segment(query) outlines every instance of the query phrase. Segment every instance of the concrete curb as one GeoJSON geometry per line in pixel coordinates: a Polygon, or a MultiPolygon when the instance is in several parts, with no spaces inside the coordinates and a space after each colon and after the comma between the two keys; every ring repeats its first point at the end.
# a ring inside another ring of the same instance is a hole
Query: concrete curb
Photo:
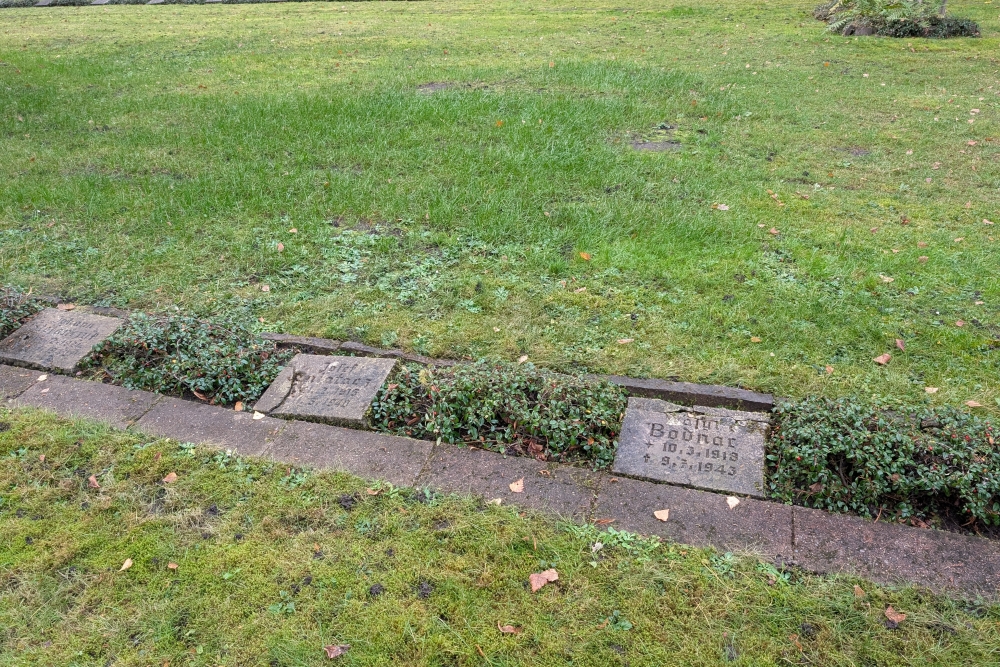
{"type": "Polygon", "coordinates": [[[609,520],[613,527],[698,546],[748,552],[774,562],[799,566],[812,572],[852,574],[885,584],[911,583],[966,596],[996,598],[1000,584],[1000,542],[977,537],[870,521],[744,497],[731,509],[725,495],[615,476],[578,467],[499,455],[488,451],[317,424],[264,417],[118,387],[0,365],[0,393],[11,407],[37,407],[68,417],[80,416],[157,436],[233,450],[243,456],[263,456],[286,463],[343,471],[370,479],[384,479],[401,486],[429,486],[447,492],[472,494],[511,505],[552,513],[577,521],[609,520]],[[654,519],[653,511],[670,509],[668,521],[654,519]],[[513,492],[509,484],[524,479],[523,492],[513,492]]]}

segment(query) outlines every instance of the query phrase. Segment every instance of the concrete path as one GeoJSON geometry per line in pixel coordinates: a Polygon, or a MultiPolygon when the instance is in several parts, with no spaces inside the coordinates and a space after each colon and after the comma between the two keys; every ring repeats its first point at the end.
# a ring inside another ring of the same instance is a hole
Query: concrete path
{"type": "Polygon", "coordinates": [[[579,521],[612,520],[613,527],[697,546],[711,546],[724,551],[748,552],[774,562],[795,565],[817,573],[851,573],[885,584],[907,582],[965,595],[995,597],[1000,583],[1000,543],[982,538],[888,524],[747,498],[731,509],[725,495],[625,478],[572,466],[504,456],[487,451],[304,422],[266,417],[254,420],[252,413],[240,412],[99,383],[0,365],[0,396],[11,406],[44,408],[66,417],[83,417],[161,437],[235,450],[239,455],[264,457],[290,464],[343,471],[365,478],[386,480],[398,486],[432,487],[445,492],[466,493],[579,521]],[[507,485],[524,477],[524,492],[514,494],[507,485]],[[668,522],[654,519],[654,511],[670,509],[668,522]]]}

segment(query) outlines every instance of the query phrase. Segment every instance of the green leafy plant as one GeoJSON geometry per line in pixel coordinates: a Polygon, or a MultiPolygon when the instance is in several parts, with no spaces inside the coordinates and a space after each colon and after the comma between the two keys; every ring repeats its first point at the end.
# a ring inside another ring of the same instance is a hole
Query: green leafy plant
{"type": "Polygon", "coordinates": [[[0,338],[4,338],[22,325],[25,319],[36,313],[43,308],[43,304],[37,299],[15,287],[3,285],[0,289],[0,338]]]}
{"type": "Polygon", "coordinates": [[[798,402],[780,404],[775,410],[776,422],[768,452],[770,496],[778,499],[820,509],[896,519],[908,519],[917,524],[930,517],[951,517],[965,525],[974,519],[988,525],[1000,525],[1000,436],[992,423],[951,407],[916,407],[889,409],[878,404],[849,399],[836,400],[809,398],[798,402]]]}
{"type": "Polygon", "coordinates": [[[814,11],[814,16],[827,22],[830,31],[848,33],[849,29],[867,28],[872,33],[884,36],[901,37],[932,37],[979,36],[979,28],[973,21],[946,17],[946,0],[833,0],[817,7],[814,11]]]}
{"type": "Polygon", "coordinates": [[[609,465],[613,459],[626,401],[625,393],[617,386],[537,368],[530,364],[481,361],[443,369],[426,369],[413,366],[404,367],[379,392],[372,406],[372,423],[382,431],[453,443],[472,443],[488,449],[546,460],[584,460],[599,468],[609,465]]]}
{"type": "Polygon", "coordinates": [[[143,314],[134,314],[110,337],[96,347],[86,362],[87,367],[98,369],[113,382],[127,388],[140,389],[175,395],[190,394],[214,404],[232,404],[238,401],[254,401],[263,393],[292,355],[292,351],[276,349],[273,343],[266,341],[239,325],[212,323],[189,317],[154,317],[143,314]]]}

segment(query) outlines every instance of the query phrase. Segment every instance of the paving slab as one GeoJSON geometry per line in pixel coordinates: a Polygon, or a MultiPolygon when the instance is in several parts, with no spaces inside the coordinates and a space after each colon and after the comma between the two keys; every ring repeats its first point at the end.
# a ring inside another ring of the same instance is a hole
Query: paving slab
{"type": "Polygon", "coordinates": [[[281,420],[265,417],[254,419],[253,413],[243,412],[171,398],[166,398],[142,417],[132,428],[156,436],[233,450],[242,456],[263,456],[286,423],[281,420]]]}
{"type": "Polygon", "coordinates": [[[67,417],[82,417],[106,422],[118,428],[125,429],[137,420],[163,398],[158,394],[142,391],[125,389],[117,386],[95,382],[70,378],[53,374],[40,376],[35,372],[36,379],[19,398],[14,400],[14,406],[27,406],[46,409],[67,417]]]}
{"type": "Polygon", "coordinates": [[[7,400],[15,397],[19,395],[44,374],[38,371],[23,368],[4,365],[0,364],[0,399],[7,400]]]}
{"type": "Polygon", "coordinates": [[[282,417],[334,424],[343,424],[366,427],[365,415],[376,394],[397,362],[391,359],[364,358],[328,355],[297,354],[282,371],[255,405],[256,410],[282,417]]]}
{"type": "Polygon", "coordinates": [[[80,361],[89,354],[93,347],[111,335],[122,324],[120,319],[86,313],[45,308],[26,323],[0,342],[0,362],[44,370],[52,370],[68,373],[74,372],[80,361]]]}
{"type": "Polygon", "coordinates": [[[585,468],[542,462],[523,457],[508,457],[494,452],[446,444],[436,445],[425,472],[420,478],[419,485],[437,488],[447,492],[477,495],[488,500],[500,499],[502,503],[552,512],[566,518],[581,520],[588,518],[602,476],[585,468]],[[523,492],[513,492],[509,485],[523,479],[523,492]]]}
{"type": "Polygon", "coordinates": [[[793,559],[796,565],[815,572],[852,574],[886,584],[913,582],[935,589],[952,589],[971,595],[981,595],[995,599],[1000,591],[1000,541],[930,529],[919,529],[896,524],[878,523],[855,516],[831,514],[820,510],[796,507],[793,511],[794,531],[793,559]]]}
{"type": "Polygon", "coordinates": [[[292,421],[275,441],[268,454],[273,458],[285,462],[347,472],[365,478],[386,480],[398,486],[413,486],[426,463],[433,447],[431,442],[350,429],[322,424],[292,421]]]}
{"type": "Polygon", "coordinates": [[[675,404],[655,399],[631,397],[628,403],[613,467],[614,473],[707,489],[763,497],[764,448],[768,420],[767,415],[709,407],[682,408],[675,404]]]}
{"type": "Polygon", "coordinates": [[[753,552],[768,558],[783,557],[787,559],[792,551],[792,510],[791,506],[739,497],[739,504],[730,509],[726,495],[627,478],[609,478],[603,484],[593,512],[593,520],[614,519],[613,527],[649,535],[657,535],[676,542],[698,546],[712,546],[722,550],[737,550],[753,552]],[[668,521],[658,521],[653,512],[669,509],[668,521]]]}

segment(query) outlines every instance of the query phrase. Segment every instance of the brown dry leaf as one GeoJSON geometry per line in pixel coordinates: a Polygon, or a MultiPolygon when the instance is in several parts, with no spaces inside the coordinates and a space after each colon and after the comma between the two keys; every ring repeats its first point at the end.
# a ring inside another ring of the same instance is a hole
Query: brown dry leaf
{"type": "Polygon", "coordinates": [[[880,279],[881,279],[883,283],[890,283],[894,282],[894,278],[880,274],[880,279]]]}
{"type": "Polygon", "coordinates": [[[921,256],[918,258],[918,262],[922,263],[926,263],[929,259],[929,257],[927,256],[921,256]]]}
{"type": "Polygon", "coordinates": [[[278,253],[283,252],[284,248],[285,247],[283,243],[279,242],[277,245],[277,251],[280,252],[278,253]]]}
{"type": "Polygon", "coordinates": [[[173,562],[169,562],[167,566],[169,570],[177,570],[178,568],[178,564],[173,562]]]}
{"type": "Polygon", "coordinates": [[[853,590],[855,597],[858,598],[864,597],[866,594],[864,590],[858,585],[854,585],[853,590]]]}
{"type": "Polygon", "coordinates": [[[664,509],[662,510],[654,511],[653,515],[657,519],[664,522],[668,521],[669,517],[669,509],[664,509]]]}
{"type": "Polygon", "coordinates": [[[196,398],[203,401],[207,401],[211,400],[208,397],[196,390],[192,390],[192,392],[196,398]]]}
{"type": "Polygon", "coordinates": [[[940,388],[936,387],[925,387],[925,392],[928,394],[934,394],[938,392],[940,388]]]}
{"type": "Polygon", "coordinates": [[[614,518],[602,518],[594,521],[594,525],[608,525],[616,521],[614,518]]]}
{"type": "Polygon", "coordinates": [[[510,491],[516,493],[522,493],[524,490],[524,478],[521,478],[509,484],[510,491]]]}
{"type": "Polygon", "coordinates": [[[584,286],[585,287],[581,287],[574,290],[574,293],[581,293],[585,292],[587,288],[584,286]]]}
{"type": "Polygon", "coordinates": [[[965,402],[965,406],[972,408],[978,408],[982,407],[982,404],[974,400],[970,400],[965,402]]]}
{"type": "Polygon", "coordinates": [[[536,592],[547,584],[558,580],[558,572],[554,569],[550,569],[539,573],[533,573],[529,576],[529,580],[532,592],[536,592]]]}
{"type": "Polygon", "coordinates": [[[296,230],[298,229],[293,227],[288,230],[288,232],[292,234],[296,234],[298,230],[296,230]]]}
{"type": "Polygon", "coordinates": [[[954,239],[954,242],[957,243],[964,241],[964,237],[958,237],[954,239]]]}
{"type": "Polygon", "coordinates": [[[238,412],[244,411],[243,410],[243,402],[241,401],[237,401],[234,406],[234,410],[238,412]]]}
{"type": "Polygon", "coordinates": [[[44,454],[40,454],[42,455],[39,455],[39,461],[42,463],[44,463],[46,458],[44,454]]]}
{"type": "Polygon", "coordinates": [[[270,290],[270,286],[265,284],[266,285],[262,285],[260,289],[264,292],[269,292],[270,290]]]}
{"type": "Polygon", "coordinates": [[[350,644],[344,644],[340,645],[330,645],[324,646],[324,650],[328,659],[334,659],[342,656],[347,653],[350,648],[350,644]]]}
{"type": "Polygon", "coordinates": [[[592,257],[589,253],[585,252],[580,252],[579,255],[584,261],[591,261],[592,257]]]}
{"type": "Polygon", "coordinates": [[[835,368],[830,365],[825,366],[825,370],[828,375],[833,374],[835,368]]]}
{"type": "Polygon", "coordinates": [[[730,509],[733,509],[740,504],[739,498],[733,496],[729,496],[726,500],[727,504],[730,509]]]}
{"type": "Polygon", "coordinates": [[[57,310],[66,311],[70,311],[76,308],[76,305],[73,303],[61,303],[56,306],[57,310]]]}
{"type": "Polygon", "coordinates": [[[901,351],[905,351],[905,342],[901,339],[896,339],[895,342],[897,348],[901,351]]]}
{"type": "Polygon", "coordinates": [[[486,658],[485,654],[480,645],[476,644],[475,647],[477,652],[480,656],[481,657],[486,658]]]}
{"type": "Polygon", "coordinates": [[[824,484],[820,482],[817,482],[809,486],[809,490],[813,493],[818,493],[822,491],[824,487],[824,484]]]}
{"type": "Polygon", "coordinates": [[[376,496],[380,494],[382,489],[366,488],[366,494],[372,496],[376,496]]]}
{"type": "Polygon", "coordinates": [[[874,358],[873,361],[878,364],[883,366],[888,364],[892,357],[889,353],[886,353],[881,355],[874,358]]]}
{"type": "Polygon", "coordinates": [[[965,323],[963,320],[959,320],[955,322],[955,326],[959,327],[963,327],[965,323]]]}
{"type": "Polygon", "coordinates": [[[991,221],[987,219],[983,219],[983,224],[988,225],[994,225],[994,222],[991,221]]]}
{"type": "Polygon", "coordinates": [[[528,360],[528,355],[523,355],[517,359],[519,364],[524,363],[528,360]]]}
{"type": "Polygon", "coordinates": [[[497,627],[499,631],[504,634],[519,634],[523,631],[521,629],[515,626],[509,625],[505,625],[501,626],[498,621],[497,627]]]}
{"type": "Polygon", "coordinates": [[[624,339],[619,339],[615,342],[620,345],[625,345],[630,343],[634,341],[634,339],[632,338],[622,338],[624,339]]]}
{"type": "Polygon", "coordinates": [[[789,639],[800,651],[804,650],[802,645],[799,641],[799,637],[796,633],[791,635],[789,635],[789,639]]]}
{"type": "Polygon", "coordinates": [[[132,567],[133,563],[132,559],[130,558],[126,558],[126,559],[122,565],[119,570],[119,572],[125,571],[132,567]]]}
{"type": "Polygon", "coordinates": [[[896,624],[898,624],[905,620],[907,616],[905,613],[897,612],[891,605],[886,608],[884,613],[887,619],[896,624]]]}
{"type": "Polygon", "coordinates": [[[756,336],[752,336],[750,340],[754,343],[758,343],[762,342],[762,339],[761,338],[756,336]]]}
{"type": "Polygon", "coordinates": [[[179,478],[175,472],[170,472],[162,479],[163,483],[167,484],[175,482],[179,478]]]}
{"type": "Polygon", "coordinates": [[[88,485],[90,488],[99,489],[101,488],[97,480],[95,475],[91,475],[88,479],[88,485]]]}
{"type": "Polygon", "coordinates": [[[776,235],[780,234],[779,230],[778,230],[774,227],[768,230],[768,234],[776,235]]]}
{"type": "Polygon", "coordinates": [[[923,241],[917,243],[918,247],[923,248],[928,247],[929,244],[926,242],[921,242],[923,241]]]}

